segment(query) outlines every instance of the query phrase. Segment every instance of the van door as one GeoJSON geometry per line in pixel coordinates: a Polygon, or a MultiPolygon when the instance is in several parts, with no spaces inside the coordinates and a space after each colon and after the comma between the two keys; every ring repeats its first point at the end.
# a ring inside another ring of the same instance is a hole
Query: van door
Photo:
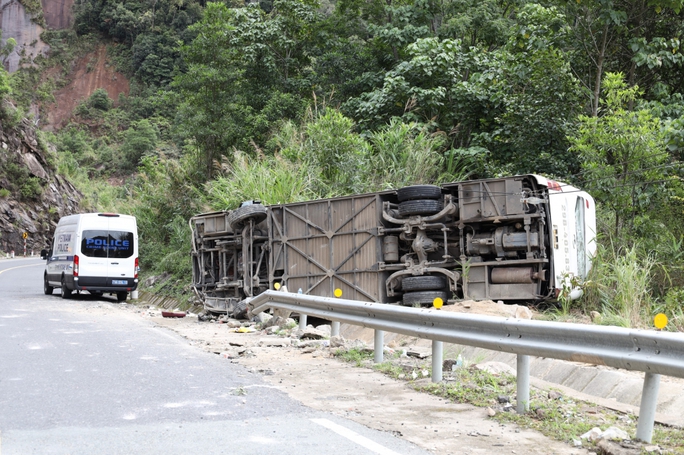
{"type": "Polygon", "coordinates": [[[106,229],[84,229],[82,233],[81,253],[88,258],[87,267],[82,267],[82,274],[102,278],[91,285],[104,286],[129,286],[133,283],[123,278],[134,279],[135,269],[134,245],[135,237],[133,231],[120,228],[120,224],[113,221],[118,218],[107,218],[106,229]]]}
{"type": "Polygon", "coordinates": [[[84,257],[80,262],[80,273],[81,277],[91,277],[95,280],[88,280],[88,286],[106,286],[107,271],[108,267],[107,262],[108,262],[106,245],[108,237],[108,229],[87,229],[81,232],[81,253],[84,257]]]}
{"type": "Polygon", "coordinates": [[[108,233],[108,266],[107,275],[112,281],[111,285],[126,285],[131,286],[130,281],[123,278],[134,278],[135,270],[134,245],[134,233],[128,231],[111,229],[108,233]]]}

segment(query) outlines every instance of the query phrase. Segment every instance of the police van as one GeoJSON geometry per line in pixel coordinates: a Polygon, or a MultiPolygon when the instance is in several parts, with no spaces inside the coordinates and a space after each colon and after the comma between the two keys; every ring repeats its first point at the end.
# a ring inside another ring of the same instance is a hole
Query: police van
{"type": "Polygon", "coordinates": [[[54,288],[60,288],[61,298],[68,299],[73,292],[87,291],[92,295],[113,294],[120,303],[126,300],[129,292],[136,290],[138,283],[139,262],[138,253],[138,238],[136,218],[132,216],[112,213],[88,213],[67,216],[60,219],[55,231],[51,250],[46,252],[44,256],[47,261],[44,277],[44,293],[51,296],[54,288]]]}

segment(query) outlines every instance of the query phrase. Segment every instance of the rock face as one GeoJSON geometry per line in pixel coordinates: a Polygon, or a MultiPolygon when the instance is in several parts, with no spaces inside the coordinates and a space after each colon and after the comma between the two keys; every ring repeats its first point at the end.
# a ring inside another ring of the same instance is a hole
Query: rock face
{"type": "MultiPolygon", "coordinates": [[[[41,40],[41,34],[45,29],[36,22],[44,23],[37,19],[40,13],[31,15],[18,0],[0,0],[0,30],[2,30],[2,46],[8,38],[14,38],[17,44],[14,50],[2,62],[6,70],[11,73],[16,71],[22,64],[33,61],[39,55],[46,56],[51,48],[41,40]]],[[[42,17],[47,28],[57,30],[68,28],[73,24],[73,13],[72,9],[74,0],[41,0],[42,12],[42,17]]]]}
{"type": "Polygon", "coordinates": [[[15,71],[19,68],[22,58],[22,53],[24,59],[31,62],[39,55],[46,55],[49,50],[49,46],[41,40],[40,36],[44,29],[39,25],[31,21],[31,16],[26,10],[24,6],[16,0],[0,0],[0,30],[2,30],[2,44],[4,45],[8,38],[14,38],[17,44],[13,51],[2,61],[6,70],[11,73],[15,71]]]}
{"type": "Polygon", "coordinates": [[[54,229],[60,217],[78,212],[80,202],[82,195],[70,182],[56,175],[52,162],[55,151],[40,146],[35,128],[29,120],[25,119],[17,127],[9,128],[0,121],[0,254],[5,255],[14,251],[16,256],[24,254],[24,243],[23,234],[27,233],[26,245],[27,255],[37,254],[50,243],[54,229]],[[33,191],[23,190],[28,187],[33,191]]]}
{"type": "Polygon", "coordinates": [[[74,0],[41,0],[45,20],[46,24],[49,29],[58,30],[69,28],[73,23],[73,16],[72,7],[74,3],[74,0]]]}

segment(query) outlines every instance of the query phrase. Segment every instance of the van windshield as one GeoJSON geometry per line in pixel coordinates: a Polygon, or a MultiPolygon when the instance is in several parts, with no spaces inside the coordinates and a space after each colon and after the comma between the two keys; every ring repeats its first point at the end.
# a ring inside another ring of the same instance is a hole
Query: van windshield
{"type": "Polygon", "coordinates": [[[132,256],[134,251],[134,238],[133,233],[122,231],[100,230],[84,230],[81,245],[81,251],[85,256],[92,257],[123,258],[128,258],[132,256]]]}

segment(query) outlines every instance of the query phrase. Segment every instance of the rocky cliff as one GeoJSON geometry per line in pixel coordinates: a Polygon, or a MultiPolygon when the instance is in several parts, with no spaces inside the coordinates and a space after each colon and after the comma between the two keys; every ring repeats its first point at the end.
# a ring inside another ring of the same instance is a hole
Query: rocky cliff
{"type": "Polygon", "coordinates": [[[14,38],[17,44],[13,51],[3,60],[3,64],[6,70],[11,73],[17,70],[22,61],[31,62],[39,55],[46,55],[49,50],[49,46],[41,40],[40,36],[44,28],[38,24],[33,19],[33,15],[26,11],[26,7],[17,0],[0,0],[0,30],[2,30],[2,44],[4,45],[8,38],[14,38]]]}
{"type": "Polygon", "coordinates": [[[24,243],[23,234],[27,232],[26,246],[28,256],[32,251],[36,254],[49,243],[56,224],[61,216],[77,213],[82,196],[71,183],[57,175],[54,168],[55,152],[39,138],[39,134],[29,120],[25,119],[15,126],[8,126],[8,122],[0,120],[0,254],[5,255],[13,251],[18,255],[24,255],[24,243]]]}

